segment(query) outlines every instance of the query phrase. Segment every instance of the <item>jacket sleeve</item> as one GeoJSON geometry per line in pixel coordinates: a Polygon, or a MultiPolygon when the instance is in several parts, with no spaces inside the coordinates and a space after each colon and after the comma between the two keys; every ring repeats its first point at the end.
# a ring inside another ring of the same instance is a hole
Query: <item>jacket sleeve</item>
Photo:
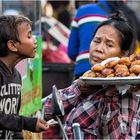
{"type": "Polygon", "coordinates": [[[21,132],[23,129],[26,130],[30,131],[35,132],[36,125],[37,119],[38,118],[25,117],[12,114],[6,114],[0,111],[0,128],[5,130],[9,130],[17,132],[21,132]]]}
{"type": "MultiPolygon", "coordinates": [[[[66,116],[68,112],[69,113],[70,110],[80,102],[82,101],[80,100],[83,100],[82,96],[77,84],[77,80],[76,80],[71,84],[73,85],[71,85],[67,88],[59,90],[63,104],[64,109],[65,111],[66,116]]],[[[48,118],[46,119],[50,118],[50,117],[52,114],[52,105],[51,100],[52,102],[52,94],[50,94],[47,98],[45,102],[45,118],[48,118]]]]}

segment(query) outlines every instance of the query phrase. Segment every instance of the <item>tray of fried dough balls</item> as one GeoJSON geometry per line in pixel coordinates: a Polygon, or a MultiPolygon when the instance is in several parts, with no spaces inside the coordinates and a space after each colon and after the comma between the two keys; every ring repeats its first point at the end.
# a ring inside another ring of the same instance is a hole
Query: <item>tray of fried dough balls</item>
{"type": "Polygon", "coordinates": [[[96,64],[93,66],[92,66],[91,70],[88,71],[83,74],[79,79],[83,80],[86,83],[90,85],[120,85],[129,84],[127,85],[134,84],[140,84],[140,54],[133,54],[128,57],[124,57],[118,58],[120,57],[115,57],[109,58],[105,60],[100,63],[96,64]]]}

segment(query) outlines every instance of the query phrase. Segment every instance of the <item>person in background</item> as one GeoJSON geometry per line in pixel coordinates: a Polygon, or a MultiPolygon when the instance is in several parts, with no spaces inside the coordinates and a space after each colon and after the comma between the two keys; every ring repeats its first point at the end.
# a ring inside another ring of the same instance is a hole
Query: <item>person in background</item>
{"type": "Polygon", "coordinates": [[[0,16],[0,139],[20,139],[24,138],[20,135],[17,134],[23,131],[21,130],[26,130],[34,132],[37,132],[46,131],[48,128],[47,122],[41,119],[37,118],[26,117],[18,115],[20,107],[21,95],[21,88],[22,84],[21,77],[20,73],[17,71],[15,67],[17,63],[26,58],[33,58],[35,55],[37,46],[35,38],[33,36],[31,26],[31,22],[27,17],[21,16],[8,15],[6,16],[0,16]]]}
{"type": "MultiPolygon", "coordinates": [[[[107,16],[111,13],[113,13],[117,10],[119,10],[123,11],[131,27],[133,27],[135,38],[138,36],[140,37],[140,29],[135,29],[139,24],[139,22],[136,17],[135,13],[126,5],[123,0],[117,1],[109,1],[103,0],[105,1],[99,0],[93,0],[93,2],[89,4],[81,6],[78,8],[74,18],[73,19],[72,24],[68,45],[68,54],[72,61],[73,60],[75,63],[75,70],[74,75],[75,79],[79,78],[82,74],[91,68],[91,66],[89,62],[89,48],[91,40],[92,40],[93,34],[95,31],[100,22],[107,20],[107,16]],[[129,18],[133,16],[133,20],[129,18]]],[[[134,41],[133,45],[135,45],[135,41],[136,39],[134,39],[134,41]]]]}
{"type": "Polygon", "coordinates": [[[53,15],[57,20],[63,24],[68,28],[70,28],[71,18],[70,12],[69,11],[69,7],[70,1],[69,0],[65,1],[56,1],[48,0],[47,3],[50,3],[52,5],[53,11],[54,12],[53,15]]]}
{"type": "MultiPolygon", "coordinates": [[[[115,86],[105,85],[107,86],[97,85],[88,85],[79,79],[73,81],[72,85],[64,89],[60,89],[59,91],[62,101],[64,108],[65,114],[64,119],[66,132],[69,139],[74,139],[73,131],[72,127],[73,123],[80,123],[81,135],[82,139],[135,139],[136,135],[137,135],[139,115],[140,111],[139,106],[139,98],[134,94],[128,90],[124,93],[119,91],[115,86]]],[[[134,52],[128,52],[131,50],[133,39],[133,32],[131,28],[128,24],[122,13],[118,11],[117,13],[113,15],[107,20],[102,22],[96,29],[93,36],[90,46],[89,56],[89,60],[92,66],[98,63],[100,63],[108,58],[115,57],[123,57],[134,52]]],[[[45,114],[46,120],[51,112],[51,108],[52,106],[51,101],[52,95],[50,94],[46,100],[45,105],[45,114]]]]}

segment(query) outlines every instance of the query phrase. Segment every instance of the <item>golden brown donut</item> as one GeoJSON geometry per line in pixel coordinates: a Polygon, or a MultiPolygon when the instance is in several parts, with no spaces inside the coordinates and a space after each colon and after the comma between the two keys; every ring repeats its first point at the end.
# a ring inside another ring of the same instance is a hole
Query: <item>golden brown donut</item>
{"type": "Polygon", "coordinates": [[[117,62],[120,64],[126,65],[129,66],[131,65],[131,61],[130,61],[129,57],[123,57],[117,62]]]}
{"type": "Polygon", "coordinates": [[[108,77],[114,77],[115,75],[116,74],[112,73],[108,75],[106,76],[108,77]]]}
{"type": "Polygon", "coordinates": [[[111,68],[115,67],[118,63],[118,61],[112,60],[114,61],[107,62],[105,65],[106,68],[111,68]]]}
{"type": "Polygon", "coordinates": [[[114,68],[115,70],[119,68],[123,68],[127,69],[129,68],[125,65],[121,64],[117,64],[114,68]]]}
{"type": "Polygon", "coordinates": [[[95,72],[94,72],[90,70],[86,72],[81,76],[84,77],[96,77],[96,76],[95,72]]]}
{"type": "Polygon", "coordinates": [[[116,68],[115,75],[115,76],[120,77],[125,77],[130,75],[130,73],[128,69],[124,68],[118,68],[117,70],[116,68]]]}
{"type": "Polygon", "coordinates": [[[101,74],[103,73],[98,72],[94,72],[96,73],[96,77],[106,77],[101,74]]]}
{"type": "Polygon", "coordinates": [[[118,77],[125,77],[129,76],[129,71],[121,72],[122,71],[115,73],[115,76],[118,77]]]}
{"type": "Polygon", "coordinates": [[[91,70],[94,71],[102,71],[105,67],[101,65],[95,65],[93,66],[92,66],[91,70]]]}
{"type": "Polygon", "coordinates": [[[133,77],[138,76],[134,73],[130,73],[129,77],[130,76],[133,77]]]}
{"type": "Polygon", "coordinates": [[[88,76],[91,71],[91,70],[87,71],[81,76],[84,77],[88,77],[88,76]]]}
{"type": "Polygon", "coordinates": [[[131,63],[131,67],[134,65],[140,65],[140,60],[136,60],[131,63]]]}
{"type": "Polygon", "coordinates": [[[132,62],[136,60],[136,54],[132,54],[129,56],[129,60],[132,62]]]}
{"type": "Polygon", "coordinates": [[[140,65],[133,65],[130,69],[130,71],[131,73],[140,74],[140,65]]]}
{"type": "Polygon", "coordinates": [[[101,71],[102,75],[106,77],[114,72],[114,70],[110,68],[106,68],[101,71]]]}

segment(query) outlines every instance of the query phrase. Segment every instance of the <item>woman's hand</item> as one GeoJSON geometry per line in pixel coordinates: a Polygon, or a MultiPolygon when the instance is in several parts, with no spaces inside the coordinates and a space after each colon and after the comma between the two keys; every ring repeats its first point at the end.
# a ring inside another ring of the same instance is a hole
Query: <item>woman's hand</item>
{"type": "Polygon", "coordinates": [[[49,126],[46,121],[43,120],[38,118],[37,120],[36,127],[36,132],[46,131],[49,127],[49,126]]]}
{"type": "Polygon", "coordinates": [[[129,92],[136,93],[138,93],[139,95],[140,91],[140,84],[136,84],[138,85],[131,85],[129,89],[129,92]]]}
{"type": "Polygon", "coordinates": [[[83,81],[79,79],[78,80],[77,84],[78,83],[79,90],[80,90],[82,94],[86,95],[90,95],[94,93],[95,92],[96,92],[101,89],[102,89],[102,85],[88,85],[83,81]]]}

